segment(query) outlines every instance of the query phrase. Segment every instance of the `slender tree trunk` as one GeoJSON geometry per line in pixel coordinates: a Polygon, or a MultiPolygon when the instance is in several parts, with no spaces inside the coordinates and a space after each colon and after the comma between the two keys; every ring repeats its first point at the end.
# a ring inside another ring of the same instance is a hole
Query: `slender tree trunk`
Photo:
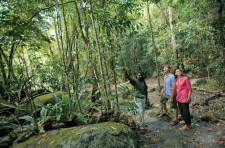
{"type": "Polygon", "coordinates": [[[3,83],[0,84],[0,92],[1,90],[0,95],[0,99],[3,99],[6,92],[5,87],[7,83],[7,79],[5,70],[4,65],[2,58],[2,55],[0,51],[0,65],[3,78],[3,83]]]}
{"type": "Polygon", "coordinates": [[[102,57],[100,49],[100,45],[99,44],[97,32],[94,19],[93,16],[93,12],[91,0],[89,1],[91,13],[91,18],[94,32],[96,40],[98,52],[99,58],[100,69],[102,80],[104,92],[105,98],[106,96],[107,104],[107,109],[109,112],[110,106],[108,98],[107,90],[106,85],[104,74],[103,66],[102,61],[102,57]]]}
{"type": "Polygon", "coordinates": [[[71,66],[69,66],[70,61],[70,57],[68,55],[68,51],[70,51],[69,46],[70,48],[70,42],[68,32],[67,23],[65,15],[65,12],[63,0],[61,0],[62,6],[62,10],[64,23],[66,36],[66,48],[63,48],[63,52],[64,54],[63,58],[65,62],[64,63],[64,67],[66,78],[66,82],[67,90],[69,94],[70,98],[71,96],[70,90],[69,75],[71,66]]]}
{"type": "MultiPolygon", "coordinates": [[[[2,57],[2,53],[0,51],[0,65],[3,78],[4,82],[4,88],[7,83],[7,78],[5,69],[2,57]]],[[[1,48],[0,46],[0,50],[3,50],[1,48]]]]}
{"type": "Polygon", "coordinates": [[[12,75],[12,76],[16,82],[17,80],[17,79],[15,75],[14,74],[12,64],[13,59],[14,51],[16,47],[15,48],[16,43],[13,43],[12,47],[11,48],[9,59],[8,64],[9,64],[8,67],[9,67],[8,74],[8,80],[12,79],[11,78],[11,73],[12,75]]]}
{"type": "MultiPolygon", "coordinates": [[[[107,65],[107,60],[105,56],[106,56],[106,54],[104,48],[102,48],[103,54],[104,63],[106,72],[106,74],[108,81],[110,80],[109,71],[107,65]]],[[[109,96],[110,94],[111,96],[111,87],[109,82],[108,84],[108,92],[107,90],[109,96]]]]}
{"type": "Polygon", "coordinates": [[[158,84],[159,90],[159,94],[161,91],[160,78],[159,73],[159,69],[157,59],[156,46],[155,47],[154,37],[151,20],[150,12],[149,8],[150,10],[149,5],[149,1],[147,0],[147,10],[149,21],[151,36],[152,42],[155,58],[156,68],[157,72],[158,84]]]}
{"type": "Polygon", "coordinates": [[[84,34],[82,25],[81,20],[80,14],[77,3],[78,2],[74,1],[75,6],[77,15],[78,22],[78,26],[79,26],[82,39],[83,42],[85,47],[89,50],[87,51],[90,52],[87,39],[84,34]]]}
{"type": "MultiPolygon", "coordinates": [[[[11,73],[15,73],[13,71],[13,64],[12,66],[14,52],[16,43],[13,43],[12,47],[11,48],[9,59],[8,64],[8,82],[7,86],[8,84],[8,89],[12,88],[11,87],[11,81],[10,83],[11,80],[11,73]]],[[[11,95],[7,95],[10,96],[8,97],[8,101],[11,102],[11,98],[10,97],[11,95]]],[[[17,77],[16,79],[15,75],[12,75],[14,77],[14,81],[15,79],[17,82],[17,77]]]]}
{"type": "Polygon", "coordinates": [[[118,94],[117,81],[117,76],[115,68],[115,55],[113,53],[112,47],[112,43],[110,31],[107,30],[106,33],[107,31],[107,37],[109,42],[110,48],[110,55],[111,63],[110,61],[111,65],[111,69],[113,73],[113,80],[115,89],[116,101],[117,108],[119,108],[118,98],[118,94]]]}
{"type": "MultiPolygon", "coordinates": [[[[92,55],[89,43],[89,35],[88,31],[89,27],[86,15],[86,11],[85,9],[87,8],[83,8],[83,4],[81,1],[81,8],[83,13],[83,17],[85,26],[85,33],[84,35],[82,24],[81,18],[77,3],[75,0],[74,2],[76,10],[77,18],[78,25],[80,29],[81,37],[85,47],[87,49],[88,53],[88,59],[86,72],[84,77],[86,77],[88,73],[89,69],[89,63],[93,64],[91,65],[93,70],[92,73],[96,78],[98,81],[97,72],[95,67],[95,63],[92,57],[92,55]],[[86,33],[86,37],[85,35],[86,33]]],[[[97,84],[98,86],[98,83],[97,84]]]]}
{"type": "MultiPolygon", "coordinates": [[[[24,48],[22,46],[22,51],[23,57],[21,57],[21,59],[23,62],[25,66],[27,77],[29,77],[28,67],[25,59],[24,48]]],[[[18,54],[19,56],[19,53],[18,54]]]]}
{"type": "Polygon", "coordinates": [[[222,49],[221,50],[221,56],[223,60],[223,76],[225,76],[225,47],[224,34],[223,29],[224,25],[223,20],[223,14],[222,16],[223,12],[223,8],[224,6],[222,0],[216,0],[217,6],[217,15],[219,16],[217,16],[219,31],[219,38],[222,49]]]}
{"type": "Polygon", "coordinates": [[[177,64],[176,63],[176,68],[179,68],[178,59],[178,53],[176,49],[176,40],[175,35],[173,31],[173,22],[172,24],[173,20],[173,16],[172,9],[171,7],[168,7],[169,15],[169,21],[172,37],[172,42],[174,54],[174,58],[177,64]]]}
{"type": "MultiPolygon", "coordinates": [[[[80,103],[78,99],[79,88],[80,74],[80,69],[79,54],[79,49],[78,42],[77,40],[76,42],[76,48],[75,46],[76,50],[76,62],[77,60],[76,69],[76,97],[78,102],[78,106],[82,114],[82,111],[80,103]]],[[[78,40],[78,38],[76,39],[78,40]]]]}

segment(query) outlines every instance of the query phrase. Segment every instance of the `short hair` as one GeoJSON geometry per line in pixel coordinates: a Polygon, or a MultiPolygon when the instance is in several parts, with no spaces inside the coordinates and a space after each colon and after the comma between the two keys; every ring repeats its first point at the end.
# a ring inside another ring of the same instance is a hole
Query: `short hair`
{"type": "Polygon", "coordinates": [[[169,70],[171,70],[171,67],[169,65],[165,65],[164,67],[168,67],[169,70]]]}

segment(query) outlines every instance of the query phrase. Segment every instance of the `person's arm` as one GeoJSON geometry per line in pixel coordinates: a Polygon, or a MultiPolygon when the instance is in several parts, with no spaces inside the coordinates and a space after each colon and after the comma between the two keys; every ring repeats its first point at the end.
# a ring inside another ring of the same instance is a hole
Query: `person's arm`
{"type": "Polygon", "coordinates": [[[164,92],[164,88],[163,88],[160,95],[162,97],[164,92]]]}
{"type": "Polygon", "coordinates": [[[132,85],[135,83],[133,79],[131,79],[126,69],[124,67],[123,71],[125,75],[125,77],[129,80],[132,85]]]}
{"type": "Polygon", "coordinates": [[[173,98],[176,90],[176,85],[172,85],[172,91],[170,99],[170,102],[173,102],[173,98]]]}
{"type": "Polygon", "coordinates": [[[170,99],[170,102],[173,102],[173,98],[176,90],[176,83],[175,76],[173,76],[171,82],[172,87],[172,91],[170,99]]]}
{"type": "Polygon", "coordinates": [[[190,101],[191,95],[192,90],[190,80],[187,78],[185,81],[186,86],[188,90],[188,94],[187,103],[190,101]]]}
{"type": "Polygon", "coordinates": [[[187,103],[189,103],[191,95],[191,90],[190,92],[189,90],[188,95],[187,103]]]}

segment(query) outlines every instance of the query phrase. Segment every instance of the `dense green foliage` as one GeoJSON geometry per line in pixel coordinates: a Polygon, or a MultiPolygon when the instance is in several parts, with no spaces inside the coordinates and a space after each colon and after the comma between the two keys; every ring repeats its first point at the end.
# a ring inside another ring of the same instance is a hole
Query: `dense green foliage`
{"type": "MultiPolygon", "coordinates": [[[[146,3],[145,1],[122,1],[118,0],[106,1],[40,1],[7,1],[1,0],[1,42],[0,46],[1,52],[1,88],[2,92],[1,97],[11,96],[13,92],[18,92],[24,89],[21,83],[21,78],[32,82],[30,88],[32,90],[41,88],[53,91],[58,90],[72,90],[78,94],[81,84],[82,79],[93,78],[97,80],[98,89],[105,91],[104,96],[107,97],[111,92],[110,88],[117,81],[121,81],[121,67],[127,67],[133,74],[139,71],[143,72],[147,76],[151,76],[155,69],[155,62],[148,21],[146,3]],[[15,87],[14,83],[20,85],[15,87]]],[[[224,6],[219,12],[219,3],[207,0],[203,1],[191,0],[193,1],[151,1],[150,12],[156,49],[157,59],[160,69],[165,64],[171,64],[175,67],[179,67],[191,77],[204,76],[208,76],[214,78],[223,76],[224,72],[224,60],[223,56],[224,48],[224,36],[223,32],[224,24],[224,6]],[[168,12],[169,8],[173,9],[171,13],[168,12]],[[170,25],[174,25],[172,31],[170,25]],[[170,37],[175,36],[174,40],[170,37]]],[[[221,4],[223,7],[223,0],[221,4]]]]}
{"type": "Polygon", "coordinates": [[[180,68],[189,78],[206,77],[213,82],[217,89],[224,90],[225,84],[225,60],[224,62],[225,38],[224,32],[225,24],[225,13],[224,0],[218,0],[214,1],[208,0],[162,0],[152,0],[148,1],[136,0],[78,0],[74,1],[66,0],[49,0],[45,1],[41,0],[0,0],[0,99],[7,100],[17,106],[21,103],[29,101],[34,106],[33,111],[36,112],[33,100],[38,94],[47,92],[62,91],[67,92],[68,96],[64,96],[61,100],[56,98],[57,104],[50,107],[48,105],[38,104],[43,107],[37,120],[35,116],[26,116],[25,120],[30,119],[34,122],[42,122],[49,113],[54,111],[56,120],[64,122],[68,120],[74,115],[78,116],[84,123],[89,123],[84,118],[83,113],[87,112],[89,108],[99,107],[100,113],[103,110],[109,111],[118,107],[118,98],[126,96],[131,92],[125,87],[118,87],[118,84],[124,81],[124,77],[122,71],[123,67],[127,68],[131,75],[135,78],[137,72],[143,72],[146,77],[157,76],[158,78],[162,77],[163,73],[162,69],[165,64],[170,64],[173,70],[180,68]],[[117,92],[123,91],[121,97],[117,92]]]}

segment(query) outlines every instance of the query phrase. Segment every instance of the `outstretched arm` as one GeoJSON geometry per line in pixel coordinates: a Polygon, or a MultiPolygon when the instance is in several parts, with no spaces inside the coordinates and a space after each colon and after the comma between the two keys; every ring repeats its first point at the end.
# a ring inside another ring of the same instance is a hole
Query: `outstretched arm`
{"type": "Polygon", "coordinates": [[[126,69],[124,68],[123,67],[123,71],[124,73],[126,78],[131,81],[132,80],[129,75],[126,69]]]}
{"type": "Polygon", "coordinates": [[[135,83],[133,79],[131,79],[126,69],[124,68],[123,67],[123,71],[125,75],[125,76],[130,82],[132,85],[135,83]]]}

